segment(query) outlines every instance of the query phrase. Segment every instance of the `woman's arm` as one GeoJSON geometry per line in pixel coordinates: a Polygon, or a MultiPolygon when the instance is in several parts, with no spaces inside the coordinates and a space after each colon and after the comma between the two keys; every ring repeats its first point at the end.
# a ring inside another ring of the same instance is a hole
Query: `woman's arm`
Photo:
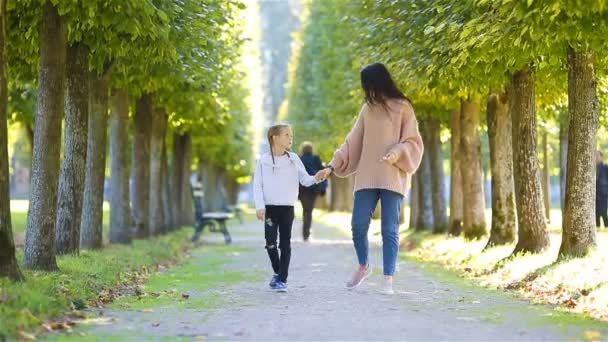
{"type": "Polygon", "coordinates": [[[340,177],[346,177],[355,172],[357,168],[361,153],[362,147],[364,128],[364,123],[363,114],[367,106],[364,105],[359,114],[355,124],[347,136],[345,141],[339,149],[335,151],[333,159],[329,164],[331,166],[335,169],[335,174],[340,177]]]}
{"type": "Polygon", "coordinates": [[[387,153],[387,155],[392,153],[395,154],[396,158],[394,165],[404,172],[412,174],[417,170],[421,162],[424,149],[423,142],[418,129],[418,124],[413,109],[409,103],[406,103],[403,112],[404,118],[402,121],[400,142],[394,145],[387,153]]]}

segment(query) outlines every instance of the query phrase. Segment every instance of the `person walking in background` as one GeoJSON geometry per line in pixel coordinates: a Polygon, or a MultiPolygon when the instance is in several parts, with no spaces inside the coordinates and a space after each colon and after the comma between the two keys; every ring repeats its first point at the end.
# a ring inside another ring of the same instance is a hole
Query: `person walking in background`
{"type": "Polygon", "coordinates": [[[608,227],[608,166],[603,161],[603,154],[599,149],[596,153],[596,227],[599,229],[601,226],[601,220],[603,220],[603,224],[605,228],[608,227]]]}
{"type": "MultiPolygon", "coordinates": [[[[312,221],[312,214],[316,201],[318,195],[324,195],[327,187],[327,180],[310,187],[306,187],[300,186],[299,198],[302,205],[303,219],[302,232],[304,241],[308,241],[310,237],[312,221]]],[[[301,153],[300,157],[309,175],[315,175],[324,168],[323,164],[319,156],[314,154],[314,148],[312,143],[308,142],[303,142],[301,145],[301,153]]]]}

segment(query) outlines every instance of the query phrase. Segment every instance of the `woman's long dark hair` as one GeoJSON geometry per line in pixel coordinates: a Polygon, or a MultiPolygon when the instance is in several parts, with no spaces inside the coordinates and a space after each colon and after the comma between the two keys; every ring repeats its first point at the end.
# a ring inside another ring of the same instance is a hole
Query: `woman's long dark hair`
{"type": "Polygon", "coordinates": [[[361,84],[365,94],[365,99],[368,105],[372,105],[379,104],[386,108],[387,106],[386,101],[390,99],[404,99],[411,103],[411,101],[399,90],[386,67],[381,63],[374,63],[364,67],[361,71],[361,84]]]}

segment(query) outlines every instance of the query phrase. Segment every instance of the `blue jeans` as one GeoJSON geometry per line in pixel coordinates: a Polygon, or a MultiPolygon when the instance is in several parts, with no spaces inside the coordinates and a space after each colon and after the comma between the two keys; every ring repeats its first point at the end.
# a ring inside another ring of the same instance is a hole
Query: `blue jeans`
{"type": "Polygon", "coordinates": [[[381,202],[381,229],[383,244],[383,263],[384,275],[392,276],[395,272],[396,264],[399,248],[399,226],[401,207],[404,197],[400,194],[392,191],[381,189],[364,189],[355,192],[354,197],[354,205],[352,217],[352,236],[359,264],[363,266],[368,264],[369,250],[368,232],[371,219],[377,205],[379,199],[381,202]]]}

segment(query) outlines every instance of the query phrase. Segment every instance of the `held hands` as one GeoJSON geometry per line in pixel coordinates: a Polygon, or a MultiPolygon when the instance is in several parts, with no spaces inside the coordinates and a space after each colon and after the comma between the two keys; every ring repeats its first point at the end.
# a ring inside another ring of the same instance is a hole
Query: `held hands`
{"type": "Polygon", "coordinates": [[[317,182],[320,182],[325,180],[328,178],[332,171],[331,168],[325,168],[325,169],[318,171],[316,175],[314,176],[317,182]]]}
{"type": "Polygon", "coordinates": [[[386,162],[392,165],[398,160],[398,156],[395,152],[391,151],[390,151],[382,157],[381,162],[386,162]]]}
{"type": "Polygon", "coordinates": [[[258,219],[258,220],[263,221],[265,220],[265,209],[260,209],[256,210],[256,215],[258,219]]]}

